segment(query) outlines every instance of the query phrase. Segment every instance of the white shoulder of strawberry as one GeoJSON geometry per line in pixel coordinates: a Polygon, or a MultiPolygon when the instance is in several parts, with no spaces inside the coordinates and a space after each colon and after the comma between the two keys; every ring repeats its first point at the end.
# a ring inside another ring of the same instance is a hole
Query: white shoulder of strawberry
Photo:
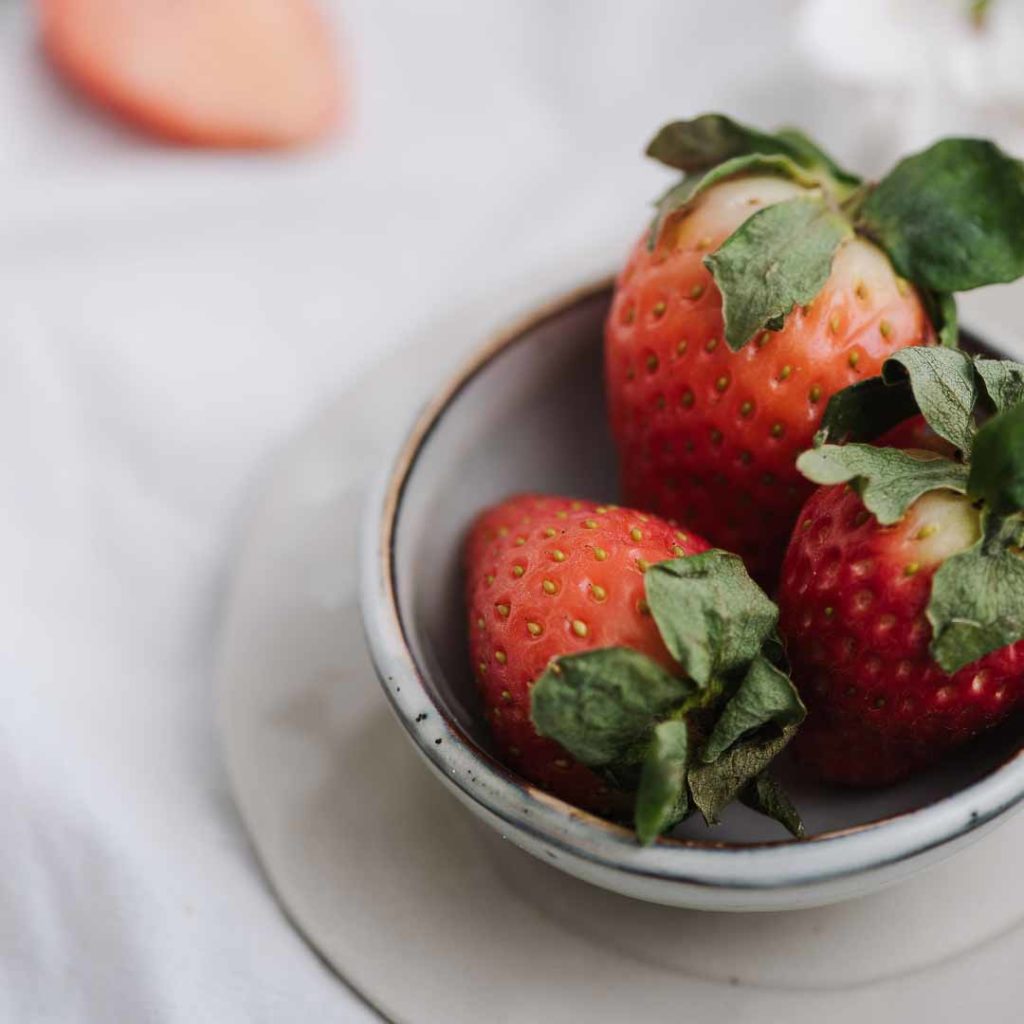
{"type": "Polygon", "coordinates": [[[661,128],[646,150],[651,157],[683,173],[682,180],[661,197],[648,239],[652,249],[668,221],[684,216],[706,190],[727,178],[756,174],[782,176],[802,187],[803,194],[756,211],[704,260],[722,295],[726,342],[736,351],[763,330],[781,330],[792,308],[810,303],[827,283],[836,250],[856,236],[868,239],[884,251],[898,274],[918,288],[942,343],[955,346],[957,333],[954,293],[987,284],[1012,281],[1024,274],[1024,165],[984,139],[948,138],[902,161],[878,183],[866,182],[842,168],[810,140],[792,129],[766,134],[719,114],[706,114],[691,120],[674,122],[661,128]]]}
{"type": "Polygon", "coordinates": [[[648,656],[624,647],[601,648],[554,659],[532,689],[532,718],[538,734],[558,741],[576,760],[604,774],[615,786],[636,791],[635,822],[639,841],[647,844],[697,810],[711,825],[724,807],[737,799],[779,821],[796,836],[804,834],[798,813],[767,771],[770,764],[792,738],[806,711],[787,673],[776,631],[778,609],[750,578],[738,556],[715,550],[652,565],[645,575],[646,598],[662,638],[680,671],[668,672],[648,656]]]}
{"type": "Polygon", "coordinates": [[[1020,553],[1024,532],[1024,366],[1010,361],[972,357],[958,350],[922,347],[902,350],[884,363],[883,374],[835,394],[827,407],[815,447],[799,457],[797,466],[807,478],[821,485],[849,484],[858,492],[866,508],[882,526],[900,522],[917,499],[936,490],[965,495],[978,513],[980,528],[976,542],[945,559],[933,577],[927,613],[933,632],[930,649],[933,659],[949,674],[1024,637],[1024,560],[1020,553]],[[936,435],[951,446],[951,454],[879,447],[869,444],[896,424],[919,411],[936,435]]]}

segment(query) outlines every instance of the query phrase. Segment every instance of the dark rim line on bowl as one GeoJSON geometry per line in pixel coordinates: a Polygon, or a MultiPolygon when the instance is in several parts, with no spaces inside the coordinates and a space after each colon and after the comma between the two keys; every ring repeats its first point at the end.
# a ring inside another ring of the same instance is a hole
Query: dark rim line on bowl
{"type": "MultiPolygon", "coordinates": [[[[421,449],[456,398],[494,358],[544,324],[582,302],[588,301],[609,290],[614,278],[606,277],[562,295],[501,331],[463,363],[442,390],[428,403],[408,432],[386,478],[383,503],[372,506],[378,515],[371,525],[379,559],[379,579],[384,583],[389,621],[403,641],[405,659],[426,691],[424,676],[411,653],[408,631],[399,609],[394,576],[395,529],[402,498],[421,449]]],[[[749,842],[663,837],[659,847],[726,852],[741,852],[828,843],[872,831],[888,823],[912,817],[980,787],[1024,756],[1024,748],[1016,750],[969,787],[934,802],[849,827],[820,832],[802,841],[786,839],[749,842]]],[[[448,740],[484,763],[525,798],[561,812],[617,840],[632,842],[633,831],[582,810],[527,782],[479,746],[435,703],[431,709],[444,721],[448,740]]],[[[932,842],[919,844],[890,858],[894,861],[942,845],[985,824],[1024,799],[1024,792],[982,814],[973,813],[959,830],[932,842]]],[[[390,701],[421,752],[447,779],[452,768],[439,744],[427,741],[410,721],[390,687],[385,688],[390,701]]],[[[564,845],[556,838],[509,817],[503,810],[482,799],[476,789],[456,783],[459,789],[512,827],[525,829],[549,844],[564,845]]],[[[376,667],[385,675],[371,637],[370,652],[376,667]]],[[[572,855],[586,857],[586,853],[567,845],[572,855]]],[[[683,879],[642,870],[635,873],[683,879]]],[[[888,863],[884,860],[872,862],[875,867],[888,863]]],[[[684,879],[701,885],[701,879],[684,879]]],[[[787,879],[792,884],[800,884],[798,879],[787,879]]]]}

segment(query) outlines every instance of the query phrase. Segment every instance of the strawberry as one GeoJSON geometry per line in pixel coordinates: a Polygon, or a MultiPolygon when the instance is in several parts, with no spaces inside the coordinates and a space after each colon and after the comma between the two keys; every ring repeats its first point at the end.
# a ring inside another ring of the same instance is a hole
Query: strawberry
{"type": "Polygon", "coordinates": [[[95,100],[152,133],[184,143],[223,147],[287,146],[310,141],[325,133],[335,119],[338,87],[334,58],[326,27],[308,0],[97,0],[39,0],[44,47],[57,69],[95,100]]]}
{"type": "Polygon", "coordinates": [[[795,828],[795,813],[766,778],[754,779],[786,742],[803,713],[788,678],[759,656],[778,615],[774,606],[754,587],[736,557],[710,551],[704,539],[670,522],[632,510],[561,498],[522,494],[484,512],[472,526],[466,545],[470,653],[492,734],[503,759],[523,776],[578,806],[621,817],[629,806],[628,792],[651,790],[655,778],[671,790],[671,798],[637,798],[648,813],[636,815],[641,836],[647,842],[680,819],[690,802],[710,820],[744,786],[722,783],[715,763],[748,748],[751,732],[763,745],[761,760],[741,781],[762,789],[745,797],[795,828]],[[743,684],[780,694],[780,714],[735,728],[726,712],[729,700],[743,684]],[[709,767],[687,773],[688,749],[703,741],[709,767]],[[713,725],[724,718],[712,748],[713,725]],[[686,710],[701,710],[687,722],[686,710]],[[733,633],[721,624],[737,622],[733,633]]]}
{"type": "Polygon", "coordinates": [[[611,810],[608,785],[592,771],[569,760],[561,746],[536,734],[531,721],[529,690],[552,658],[589,648],[623,645],[646,654],[669,669],[673,664],[645,602],[643,569],[651,563],[704,551],[709,547],[702,538],[659,519],[622,509],[524,494],[487,511],[475,523],[467,545],[470,651],[494,736],[505,760],[525,776],[580,806],[611,810]]]}
{"type": "MultiPolygon", "coordinates": [[[[796,456],[810,445],[831,394],[876,374],[889,354],[908,346],[956,340],[954,289],[980,284],[975,270],[952,276],[940,262],[948,246],[967,262],[980,246],[972,232],[974,189],[996,188],[982,173],[993,162],[1016,163],[972,140],[950,140],[902,163],[878,186],[863,185],[796,132],[765,135],[715,114],[663,127],[647,152],[684,173],[684,179],[661,199],[654,225],[636,245],[617,282],[605,329],[605,365],[611,427],[619,449],[624,498],[632,504],[687,521],[713,543],[743,555],[756,579],[773,583],[793,524],[812,487],[795,469],[796,456]],[[968,185],[925,173],[948,161],[951,146],[965,168],[968,185]]],[[[983,280],[1016,276],[1024,267],[980,268],[983,280]]],[[[1010,229],[985,223],[980,234],[994,236],[1010,229]]],[[[1016,181],[1010,194],[1024,208],[1024,188],[1016,181]]]]}
{"type": "Polygon", "coordinates": [[[815,491],[802,512],[785,560],[779,601],[794,677],[812,713],[796,747],[802,761],[826,779],[852,784],[890,783],[937,760],[941,755],[1002,718],[1024,694],[1024,641],[1005,646],[947,676],[928,650],[933,634],[926,615],[933,577],[948,558],[970,548],[979,538],[979,517],[969,498],[946,491],[933,491],[916,500],[897,524],[883,527],[867,513],[858,493],[839,485],[815,491]]]}
{"type": "Polygon", "coordinates": [[[801,761],[823,779],[853,785],[888,784],[930,765],[1024,703],[1024,565],[1020,555],[1024,462],[1024,367],[993,360],[974,361],[956,351],[909,349],[885,365],[890,382],[870,395],[843,392],[829,406],[819,447],[802,455],[797,465],[814,482],[828,484],[815,491],[802,510],[784,561],[779,596],[780,624],[799,689],[809,708],[809,718],[794,747],[801,761]],[[887,426],[887,390],[902,392],[898,407],[913,393],[931,430],[942,440],[943,451],[881,449],[860,443],[828,444],[835,423],[850,424],[852,404],[862,440],[887,426]],[[979,429],[976,423],[993,410],[997,414],[979,429]]]}

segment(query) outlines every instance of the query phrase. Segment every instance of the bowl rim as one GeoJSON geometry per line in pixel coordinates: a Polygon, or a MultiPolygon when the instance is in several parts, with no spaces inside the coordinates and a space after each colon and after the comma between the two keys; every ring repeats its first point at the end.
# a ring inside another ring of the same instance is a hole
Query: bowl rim
{"type": "MultiPolygon", "coordinates": [[[[394,551],[395,533],[406,487],[427,441],[459,394],[498,356],[550,320],[613,289],[614,276],[603,275],[533,307],[494,333],[458,365],[414,419],[370,491],[363,519],[360,574],[360,606],[371,658],[385,694],[412,742],[431,767],[462,796],[513,829],[523,831],[562,853],[633,875],[704,886],[752,889],[799,887],[855,875],[922,855],[985,826],[1024,802],[1024,745],[972,785],[926,805],[799,840],[790,838],[753,842],[664,837],[650,847],[639,847],[631,829],[606,821],[528,783],[481,747],[433,700],[410,644],[397,598],[394,551]]],[[[982,334],[996,350],[1009,348],[988,325],[982,334]]]]}

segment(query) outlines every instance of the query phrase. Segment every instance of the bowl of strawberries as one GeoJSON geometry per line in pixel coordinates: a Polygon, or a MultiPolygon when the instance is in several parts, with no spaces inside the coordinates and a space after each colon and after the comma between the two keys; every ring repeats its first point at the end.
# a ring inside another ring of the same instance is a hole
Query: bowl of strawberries
{"type": "Polygon", "coordinates": [[[680,173],[618,275],[547,302],[483,346],[419,415],[369,504],[362,584],[364,624],[382,686],[413,743],[446,786],[485,823],[552,865],[611,890],[670,905],[731,910],[796,908],[845,899],[896,881],[982,834],[1024,802],[1024,367],[1007,358],[1008,341],[958,330],[954,292],[1024,275],[1024,167],[980,139],[948,139],[902,161],[880,182],[861,181],[794,129],[765,134],[718,114],[663,127],[647,152],[680,173]]]}

